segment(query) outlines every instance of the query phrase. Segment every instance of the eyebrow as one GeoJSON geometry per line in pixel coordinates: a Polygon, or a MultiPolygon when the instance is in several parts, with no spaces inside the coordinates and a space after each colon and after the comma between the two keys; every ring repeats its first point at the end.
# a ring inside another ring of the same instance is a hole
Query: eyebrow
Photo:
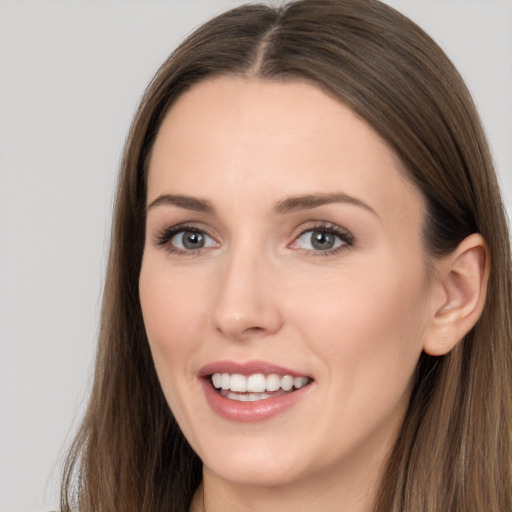
{"type": "Polygon", "coordinates": [[[214,213],[214,209],[212,205],[209,201],[190,196],[180,195],[165,194],[158,197],[147,206],[147,211],[162,205],[173,206],[204,213],[214,213]]]}
{"type": "Polygon", "coordinates": [[[335,192],[337,193],[323,194],[315,194],[296,196],[291,197],[277,203],[274,210],[279,213],[289,213],[297,211],[312,209],[326,204],[337,203],[343,203],[355,205],[365,209],[378,217],[379,217],[375,210],[361,200],[341,192],[335,192]]]}
{"type": "MultiPolygon", "coordinates": [[[[285,214],[305,210],[313,209],[326,204],[337,203],[342,203],[355,205],[365,209],[379,218],[378,214],[369,205],[358,199],[342,192],[324,194],[320,193],[314,194],[295,196],[290,197],[278,202],[274,207],[274,211],[280,214],[285,214]]],[[[168,194],[164,194],[159,196],[147,206],[147,211],[160,206],[176,206],[185,209],[210,214],[215,213],[215,209],[209,201],[191,196],[168,194]]]]}

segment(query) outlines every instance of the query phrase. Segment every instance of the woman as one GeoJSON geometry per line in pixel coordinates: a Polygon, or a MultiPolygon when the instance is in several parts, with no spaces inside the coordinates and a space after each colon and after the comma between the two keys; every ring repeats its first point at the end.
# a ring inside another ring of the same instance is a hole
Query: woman
{"type": "Polygon", "coordinates": [[[280,7],[244,6],[217,17],[192,34],[163,65],[146,91],[129,133],[120,175],[94,385],[88,410],[69,457],[64,477],[62,509],[99,510],[254,510],[455,511],[512,509],[511,469],[511,257],[505,217],[486,141],[471,99],[458,73],[435,43],[410,21],[376,0],[303,0],[280,7]]]}

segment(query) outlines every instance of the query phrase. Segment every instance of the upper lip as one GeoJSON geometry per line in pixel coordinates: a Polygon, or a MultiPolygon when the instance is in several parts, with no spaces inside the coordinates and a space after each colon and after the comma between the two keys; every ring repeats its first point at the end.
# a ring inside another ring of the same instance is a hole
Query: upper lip
{"type": "Polygon", "coordinates": [[[265,361],[255,360],[244,362],[228,361],[218,361],[210,363],[204,366],[199,370],[198,375],[200,377],[207,377],[215,373],[241,374],[246,376],[254,374],[262,374],[267,375],[272,374],[285,375],[289,375],[293,377],[308,377],[307,374],[265,361]]]}

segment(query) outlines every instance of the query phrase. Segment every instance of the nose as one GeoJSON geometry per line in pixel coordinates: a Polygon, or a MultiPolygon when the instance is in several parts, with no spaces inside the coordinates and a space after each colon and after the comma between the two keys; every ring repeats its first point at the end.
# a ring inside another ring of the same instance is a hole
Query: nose
{"type": "Polygon", "coordinates": [[[263,257],[249,250],[245,251],[234,252],[223,261],[223,266],[218,275],[217,286],[212,312],[212,324],[215,330],[221,333],[226,337],[235,340],[247,340],[253,338],[259,338],[274,334],[281,328],[283,320],[277,297],[273,290],[276,284],[273,271],[269,262],[263,257]]]}

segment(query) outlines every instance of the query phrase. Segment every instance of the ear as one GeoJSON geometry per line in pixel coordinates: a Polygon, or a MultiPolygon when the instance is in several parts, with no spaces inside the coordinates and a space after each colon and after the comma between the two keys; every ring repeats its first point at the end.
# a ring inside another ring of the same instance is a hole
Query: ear
{"type": "Polygon", "coordinates": [[[488,247],[481,234],[472,234],[462,241],[454,252],[435,263],[436,269],[436,286],[440,293],[436,294],[433,306],[433,314],[430,327],[427,331],[423,348],[425,352],[433,356],[446,355],[467,334],[476,323],[482,312],[485,303],[490,265],[490,256],[488,247]]]}

